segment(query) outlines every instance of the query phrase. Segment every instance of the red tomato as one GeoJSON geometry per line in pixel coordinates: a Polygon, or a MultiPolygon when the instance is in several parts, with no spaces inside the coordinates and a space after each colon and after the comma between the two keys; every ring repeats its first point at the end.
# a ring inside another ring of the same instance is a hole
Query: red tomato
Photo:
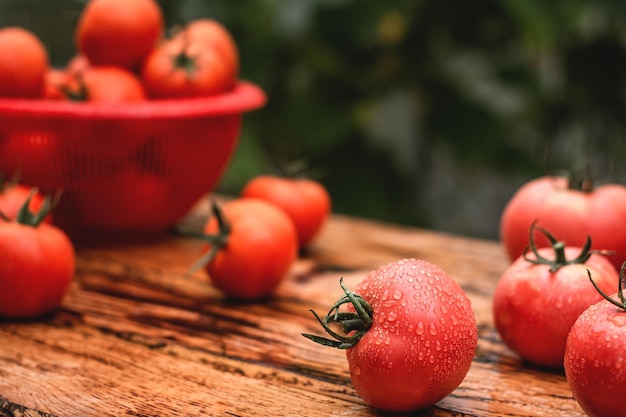
{"type": "Polygon", "coordinates": [[[36,35],[29,31],[18,27],[5,27],[0,30],[0,97],[38,98],[43,96],[44,90],[45,78],[49,61],[47,52],[44,46],[36,35]]]}
{"type": "Polygon", "coordinates": [[[73,279],[75,268],[75,253],[72,243],[64,232],[54,226],[44,223],[24,224],[13,221],[0,221],[0,289],[0,316],[15,318],[30,318],[49,313],[60,305],[73,279]]]}
{"type": "Polygon", "coordinates": [[[63,87],[67,81],[67,75],[64,70],[59,69],[55,68],[49,68],[46,73],[45,80],[45,86],[43,96],[44,98],[52,100],[61,100],[65,99],[65,95],[63,91],[63,87]]]}
{"type": "Polygon", "coordinates": [[[403,259],[381,267],[369,273],[353,293],[344,287],[345,295],[321,322],[325,326],[337,322],[347,330],[346,336],[335,341],[311,335],[303,335],[322,344],[346,349],[352,383],[358,394],[370,407],[389,412],[407,412],[419,410],[433,405],[448,395],[460,385],[469,370],[477,345],[477,325],[470,301],[462,289],[453,279],[437,266],[421,260],[403,259]],[[341,314],[337,314],[340,304],[348,304],[349,310],[341,314]],[[357,305],[364,311],[360,314],[354,310],[357,305]]]}
{"type": "Polygon", "coordinates": [[[296,228],[300,247],[305,247],[316,236],[323,226],[330,213],[331,207],[331,199],[326,189],[318,182],[307,179],[285,178],[270,176],[259,176],[254,178],[245,185],[241,193],[242,197],[260,198],[274,204],[284,210],[292,220],[296,228]]]}
{"type": "Polygon", "coordinates": [[[567,340],[564,364],[566,378],[575,398],[583,410],[591,417],[626,417],[626,410],[622,400],[626,395],[626,372],[625,368],[626,336],[626,299],[623,293],[624,267],[621,269],[622,282],[618,287],[618,292],[608,296],[603,300],[591,306],[582,313],[572,327],[567,340]]]}
{"type": "MultiPolygon", "coordinates": [[[[596,248],[615,252],[608,256],[617,270],[626,256],[626,187],[618,184],[607,184],[595,188],[587,187],[583,191],[569,187],[567,177],[541,177],[526,184],[519,189],[508,203],[503,212],[500,224],[500,237],[511,261],[520,256],[528,243],[528,229],[535,220],[556,235],[569,246],[582,246],[587,236],[591,236],[596,248]]],[[[544,236],[539,236],[536,242],[538,246],[544,246],[548,243],[544,236]]]]}
{"type": "Polygon", "coordinates": [[[143,173],[133,168],[127,168],[116,171],[110,171],[107,176],[91,178],[86,178],[82,181],[65,190],[55,213],[55,221],[72,236],[81,234],[81,228],[87,228],[91,230],[99,230],[105,233],[123,230],[139,233],[151,230],[155,224],[165,224],[171,215],[168,209],[170,205],[171,191],[169,184],[164,178],[154,175],[143,173]],[[76,225],[80,225],[76,231],[76,225]]]}
{"type": "Polygon", "coordinates": [[[222,56],[227,66],[233,74],[237,74],[239,70],[239,57],[236,43],[227,29],[219,22],[213,19],[207,18],[201,18],[191,21],[182,31],[177,34],[177,37],[190,40],[197,41],[211,48],[217,49],[222,56]]]}
{"type": "Polygon", "coordinates": [[[141,70],[141,77],[149,96],[155,98],[173,98],[207,96],[220,93],[234,87],[236,76],[232,69],[218,50],[208,46],[199,41],[189,40],[182,37],[177,37],[164,42],[158,47],[153,50],[146,60],[141,70]]]}
{"type": "Polygon", "coordinates": [[[495,326],[505,344],[522,358],[532,363],[552,367],[562,367],[566,341],[570,328],[581,313],[592,304],[599,301],[601,297],[588,282],[587,270],[592,271],[600,287],[606,290],[614,288],[618,280],[618,274],[610,261],[603,254],[589,252],[588,248],[564,247],[563,242],[555,241],[554,246],[537,249],[532,241],[532,253],[519,258],[506,269],[498,282],[493,299],[493,311],[495,326]]]}
{"type": "MultiPolygon", "coordinates": [[[[247,300],[258,299],[270,296],[285,277],[297,257],[297,237],[293,224],[284,212],[269,203],[259,199],[243,198],[224,203],[222,214],[230,228],[225,235],[226,241],[223,246],[207,245],[205,251],[215,248],[216,254],[206,265],[206,270],[213,284],[228,296],[236,299],[247,300]]],[[[211,235],[220,233],[218,218],[212,217],[206,224],[205,233],[211,235]]]]}
{"type": "Polygon", "coordinates": [[[118,66],[133,70],[139,67],[141,63],[150,52],[162,35],[164,22],[162,12],[158,2],[154,0],[89,0],[86,5],[79,19],[75,34],[75,40],[78,51],[86,57],[91,64],[101,66],[118,66]]]}
{"type": "Polygon", "coordinates": [[[68,79],[66,86],[66,92],[67,98],[76,101],[84,101],[106,103],[135,102],[147,100],[145,90],[141,82],[137,76],[131,72],[120,67],[109,66],[105,67],[95,67],[93,66],[80,73],[75,74],[68,79]]]}
{"type": "Polygon", "coordinates": [[[16,128],[4,141],[0,141],[0,170],[10,175],[19,175],[20,182],[27,184],[35,184],[42,189],[57,189],[68,173],[63,142],[56,134],[47,129],[45,124],[29,118],[12,118],[12,126],[16,128]]]}
{"type": "MultiPolygon", "coordinates": [[[[30,198],[29,209],[33,212],[38,212],[42,207],[44,200],[42,193],[36,193],[31,196],[32,190],[31,188],[20,184],[7,184],[3,186],[0,183],[0,212],[7,216],[10,220],[15,220],[24,203],[30,198]]],[[[43,220],[49,223],[51,222],[51,213],[43,220]]]]}

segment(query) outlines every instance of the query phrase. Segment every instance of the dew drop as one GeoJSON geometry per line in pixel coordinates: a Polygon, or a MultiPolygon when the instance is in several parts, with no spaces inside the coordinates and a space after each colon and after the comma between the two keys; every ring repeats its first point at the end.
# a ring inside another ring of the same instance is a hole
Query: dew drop
{"type": "Polygon", "coordinates": [[[435,335],[437,334],[437,329],[434,323],[430,323],[429,326],[429,333],[434,336],[435,335]]]}
{"type": "Polygon", "coordinates": [[[396,312],[392,310],[393,311],[389,311],[387,315],[387,320],[391,322],[394,322],[397,318],[397,314],[396,312]]]}
{"type": "Polygon", "coordinates": [[[362,372],[360,367],[358,366],[356,366],[353,371],[355,375],[361,375],[362,372]]]}
{"type": "Polygon", "coordinates": [[[419,336],[420,335],[424,334],[424,324],[421,322],[419,322],[416,328],[416,332],[419,336]]]}
{"type": "Polygon", "coordinates": [[[393,295],[393,298],[396,300],[400,300],[403,296],[403,292],[399,290],[396,290],[393,295]]]}
{"type": "Polygon", "coordinates": [[[622,327],[626,325],[626,314],[622,313],[618,313],[618,314],[609,315],[608,320],[616,326],[618,327],[622,327]]]}

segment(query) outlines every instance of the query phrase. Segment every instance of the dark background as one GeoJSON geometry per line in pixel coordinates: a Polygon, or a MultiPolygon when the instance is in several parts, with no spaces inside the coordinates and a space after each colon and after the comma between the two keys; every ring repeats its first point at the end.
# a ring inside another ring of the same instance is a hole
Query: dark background
{"type": "MultiPolygon", "coordinates": [[[[624,117],[626,98],[626,2],[561,0],[553,3],[539,0],[412,1],[336,0],[159,0],[169,26],[200,17],[212,17],[224,23],[238,43],[241,57],[241,77],[261,85],[270,100],[263,109],[247,114],[238,151],[218,191],[235,195],[252,175],[270,172],[290,161],[305,159],[312,173],[331,193],[335,212],[491,239],[497,238],[499,214],[516,189],[531,178],[561,170],[582,170],[586,166],[597,181],[626,183],[624,117]]],[[[17,25],[33,30],[46,44],[53,64],[61,67],[74,55],[73,30],[84,3],[74,0],[0,0],[0,26],[17,25]]]]}

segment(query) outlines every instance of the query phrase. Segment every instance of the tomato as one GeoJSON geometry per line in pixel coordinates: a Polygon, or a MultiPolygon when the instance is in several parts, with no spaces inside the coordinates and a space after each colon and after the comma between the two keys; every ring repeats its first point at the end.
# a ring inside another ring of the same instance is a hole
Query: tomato
{"type": "Polygon", "coordinates": [[[35,120],[28,118],[11,117],[11,124],[12,130],[5,141],[0,141],[0,170],[9,175],[19,175],[20,182],[30,185],[36,185],[42,189],[50,190],[57,189],[68,173],[63,142],[58,136],[47,127],[46,120],[35,120]]]}
{"type": "MultiPolygon", "coordinates": [[[[615,252],[609,256],[616,269],[620,267],[622,260],[626,258],[626,187],[618,184],[606,184],[594,188],[587,180],[578,190],[564,177],[542,177],[527,183],[519,189],[505,207],[500,222],[500,236],[509,258],[513,260],[520,256],[528,243],[528,230],[532,222],[536,221],[556,235],[569,246],[582,246],[587,236],[591,236],[596,248],[615,252]]],[[[536,242],[538,246],[544,246],[548,243],[544,236],[539,236],[536,242]]]]}
{"type": "Polygon", "coordinates": [[[389,412],[407,412],[420,410],[433,405],[454,391],[461,383],[469,370],[477,345],[477,325],[470,301],[460,286],[439,267],[423,260],[402,259],[381,267],[369,273],[352,292],[343,287],[345,294],[323,319],[314,314],[328,331],[330,325],[342,325],[345,336],[332,331],[337,340],[331,340],[308,334],[304,336],[324,345],[346,349],[351,379],[356,391],[367,404],[374,408],[389,412]],[[339,307],[347,303],[349,310],[338,314],[339,307]]]}
{"type": "MultiPolygon", "coordinates": [[[[0,181],[0,212],[10,219],[16,219],[25,202],[30,201],[28,208],[34,212],[38,212],[42,207],[44,201],[44,197],[40,192],[33,193],[31,188],[21,184],[12,184],[7,182],[3,185],[0,181]]],[[[43,220],[49,223],[51,222],[51,213],[43,220]]]]}
{"type": "Polygon", "coordinates": [[[176,37],[164,42],[152,51],[146,60],[141,70],[141,78],[150,97],[155,98],[174,98],[207,96],[220,93],[234,87],[236,76],[232,69],[218,50],[208,46],[201,42],[183,37],[176,37]]]}
{"type": "MultiPolygon", "coordinates": [[[[93,233],[106,234],[114,234],[125,230],[131,239],[134,233],[138,237],[153,230],[156,225],[164,225],[172,216],[168,208],[172,205],[169,200],[173,197],[169,183],[162,177],[141,172],[133,167],[124,167],[117,170],[108,170],[107,175],[84,178],[66,189],[55,213],[55,222],[76,240],[91,240],[99,236],[88,236],[93,233]]],[[[153,234],[166,232],[159,230],[153,234]]]]}
{"type": "Polygon", "coordinates": [[[84,72],[90,68],[91,64],[86,56],[82,54],[77,54],[71,58],[67,64],[64,69],[67,74],[74,75],[84,72]]]}
{"type": "Polygon", "coordinates": [[[64,93],[63,88],[67,81],[67,75],[64,70],[59,69],[55,68],[49,68],[46,72],[45,79],[45,83],[43,97],[47,99],[54,100],[62,100],[66,98],[64,93]]]}
{"type": "MultiPolygon", "coordinates": [[[[50,312],[59,306],[68,290],[74,275],[76,262],[74,247],[65,233],[56,227],[46,223],[40,223],[40,219],[30,217],[13,221],[0,221],[0,293],[0,316],[14,318],[33,318],[50,312]]],[[[44,217],[49,213],[41,212],[39,217],[44,217]]]]}
{"type": "Polygon", "coordinates": [[[296,228],[300,247],[306,247],[322,228],[330,213],[331,207],[331,199],[326,189],[317,181],[301,178],[291,178],[261,175],[254,178],[245,185],[241,193],[241,197],[251,197],[263,199],[274,204],[284,210],[292,220],[296,228]]]}
{"type": "Polygon", "coordinates": [[[48,54],[44,46],[35,34],[25,29],[17,27],[5,27],[0,30],[0,97],[33,98],[43,97],[45,80],[49,62],[48,54]]]}
{"type": "Polygon", "coordinates": [[[158,3],[154,0],[89,0],[80,15],[75,34],[75,40],[78,51],[85,56],[92,65],[99,66],[118,66],[133,70],[138,68],[143,60],[147,57],[162,35],[164,24],[162,12],[158,3]]]}
{"type": "Polygon", "coordinates": [[[230,33],[223,24],[213,19],[207,18],[201,18],[192,21],[187,24],[182,32],[178,33],[177,36],[186,39],[196,41],[211,48],[217,49],[221,55],[230,72],[237,74],[239,70],[239,59],[237,45],[230,33]]]}
{"type": "MultiPolygon", "coordinates": [[[[493,313],[495,326],[503,342],[522,358],[534,364],[557,368],[562,367],[566,341],[570,328],[581,313],[592,304],[599,301],[601,297],[589,284],[587,277],[587,270],[592,271],[602,289],[614,288],[618,279],[618,274],[611,262],[603,254],[591,251],[588,245],[584,247],[567,247],[544,229],[539,229],[551,238],[552,246],[537,249],[533,239],[531,243],[531,253],[520,257],[505,270],[496,287],[493,299],[493,313]]],[[[530,235],[534,234],[534,223],[530,235]]]]}
{"type": "MultiPolygon", "coordinates": [[[[618,287],[618,291],[610,296],[603,292],[603,300],[591,306],[582,313],[572,327],[567,340],[564,364],[566,378],[574,397],[583,410],[591,417],[626,417],[626,411],[622,400],[626,394],[626,373],[624,352],[626,352],[626,299],[623,292],[625,263],[621,269],[621,281],[618,287]]],[[[595,280],[590,272],[588,277],[595,280]]]]}
{"type": "Polygon", "coordinates": [[[220,236],[219,242],[208,244],[204,250],[210,257],[205,269],[213,284],[231,298],[243,300],[261,299],[271,295],[286,276],[297,256],[297,236],[293,224],[285,213],[273,205],[262,200],[249,198],[242,198],[226,202],[221,209],[214,207],[215,216],[211,217],[203,230],[207,235],[220,236]],[[222,226],[219,219],[223,219],[222,226]]]}
{"type": "Polygon", "coordinates": [[[118,67],[111,66],[99,67],[93,66],[82,72],[70,77],[65,88],[67,97],[71,100],[78,101],[84,101],[105,103],[136,102],[146,100],[146,94],[143,86],[138,77],[128,70],[118,67]]]}

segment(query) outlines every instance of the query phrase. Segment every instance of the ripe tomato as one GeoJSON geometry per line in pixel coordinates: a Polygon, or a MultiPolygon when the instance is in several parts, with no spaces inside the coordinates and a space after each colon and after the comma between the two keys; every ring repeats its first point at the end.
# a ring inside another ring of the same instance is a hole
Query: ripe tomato
{"type": "Polygon", "coordinates": [[[55,68],[50,68],[46,71],[43,97],[47,99],[54,100],[62,100],[66,98],[63,89],[67,82],[67,75],[64,70],[59,69],[55,68]]]}
{"type": "Polygon", "coordinates": [[[150,52],[162,35],[164,24],[162,12],[158,3],[154,0],[89,0],[82,12],[78,22],[75,34],[75,41],[79,53],[84,54],[92,65],[101,66],[118,66],[133,70],[137,69],[150,52]]]}
{"type": "MultiPolygon", "coordinates": [[[[574,396],[581,408],[591,417],[626,417],[626,411],[622,400],[626,394],[626,377],[624,352],[626,352],[626,299],[623,292],[625,263],[621,270],[621,282],[618,286],[618,292],[609,296],[605,293],[601,294],[605,299],[591,306],[582,313],[571,328],[567,341],[564,363],[566,378],[574,396]]],[[[588,277],[595,280],[590,272],[588,277]]]]}
{"type": "Polygon", "coordinates": [[[66,65],[64,69],[66,74],[75,75],[84,72],[90,68],[91,64],[86,56],[82,54],[77,54],[70,59],[66,65]]]}
{"type": "Polygon", "coordinates": [[[141,78],[150,97],[155,98],[174,98],[208,96],[222,92],[232,88],[236,80],[236,76],[232,69],[218,50],[206,45],[202,42],[182,37],[176,37],[164,42],[152,51],[146,60],[141,70],[141,78]]]}
{"type": "MultiPolygon", "coordinates": [[[[566,341],[570,328],[581,313],[592,304],[600,300],[601,296],[589,284],[587,277],[587,270],[592,271],[597,278],[599,286],[604,289],[614,288],[618,279],[618,274],[612,264],[603,254],[591,252],[589,247],[565,247],[562,241],[557,241],[544,229],[540,229],[550,237],[553,247],[536,248],[533,238],[531,242],[532,253],[520,257],[505,270],[496,287],[493,299],[493,313],[495,326],[505,344],[522,358],[534,364],[562,368],[566,341]]],[[[531,235],[534,234],[534,223],[531,227],[531,235]]]]}
{"type": "Polygon", "coordinates": [[[141,172],[131,166],[108,171],[107,175],[80,179],[65,190],[55,213],[54,221],[76,240],[86,241],[99,238],[97,236],[89,236],[94,233],[105,234],[113,234],[128,230],[129,238],[143,238],[145,233],[158,234],[166,230],[154,231],[154,224],[165,224],[171,217],[170,208],[171,188],[168,182],[162,177],[141,172]]]}
{"type": "Polygon", "coordinates": [[[44,90],[45,78],[49,62],[48,54],[44,46],[36,35],[29,31],[18,27],[6,27],[0,30],[0,97],[37,98],[42,97],[44,90]]]}
{"type": "Polygon", "coordinates": [[[211,217],[207,223],[204,232],[208,235],[221,235],[220,242],[207,245],[204,253],[212,254],[205,268],[213,284],[231,298],[246,300],[260,299],[271,295],[285,277],[297,257],[297,237],[294,226],[285,213],[276,207],[262,200],[246,198],[229,201],[223,205],[221,213],[218,207],[214,207],[215,216],[211,217]],[[219,219],[224,219],[222,224],[219,219]]]}
{"type": "MultiPolygon", "coordinates": [[[[542,177],[529,182],[520,188],[508,203],[503,212],[500,224],[500,236],[509,258],[513,260],[520,256],[528,243],[528,230],[532,222],[536,221],[556,235],[569,246],[582,246],[587,236],[591,236],[596,247],[600,249],[615,252],[609,256],[616,269],[620,267],[622,260],[626,258],[626,187],[618,184],[609,184],[592,188],[588,181],[579,189],[573,188],[566,177],[542,177]]],[[[545,246],[548,242],[543,236],[539,236],[536,242],[538,246],[545,246]]]]}
{"type": "Polygon", "coordinates": [[[146,100],[146,95],[142,84],[138,77],[128,70],[118,67],[111,66],[103,67],[96,67],[94,66],[69,78],[65,88],[68,99],[76,101],[84,101],[106,103],[135,102],[146,100]]]}
{"type": "MultiPolygon", "coordinates": [[[[30,318],[49,313],[60,305],[73,279],[75,268],[75,252],[71,241],[63,231],[47,223],[40,223],[37,218],[31,223],[23,223],[21,219],[17,221],[4,221],[0,220],[0,289],[0,316],[14,318],[30,318]]],[[[32,216],[26,220],[33,220],[32,216]]],[[[45,212],[40,216],[46,216],[45,212]]]]}
{"type": "Polygon", "coordinates": [[[321,229],[330,213],[331,207],[331,200],[327,191],[319,182],[307,179],[287,178],[272,176],[257,176],[248,182],[244,187],[241,193],[241,197],[250,197],[263,199],[283,209],[293,221],[296,228],[300,247],[306,247],[321,229]]]}
{"type": "Polygon", "coordinates": [[[184,39],[196,41],[209,47],[217,49],[221,54],[224,61],[227,66],[233,74],[237,74],[239,70],[239,59],[237,46],[229,31],[219,22],[213,19],[207,18],[201,18],[192,21],[187,24],[182,32],[178,32],[177,36],[184,39]]]}
{"type": "Polygon", "coordinates": [[[433,405],[448,395],[460,385],[469,370],[477,345],[477,325],[470,301],[462,289],[453,279],[437,266],[421,260],[403,259],[391,263],[369,273],[352,293],[343,286],[345,294],[323,319],[316,316],[320,322],[337,341],[306,334],[304,336],[321,344],[346,349],[352,383],[357,392],[367,404],[377,409],[390,412],[407,412],[419,410],[433,405]],[[334,332],[327,327],[333,324],[341,324],[346,337],[334,332]],[[348,304],[349,311],[338,313],[341,304],[348,304]]]}
{"type": "MultiPolygon", "coordinates": [[[[44,201],[44,197],[40,192],[33,193],[31,188],[21,184],[12,184],[7,182],[3,184],[0,181],[0,212],[13,221],[17,218],[19,212],[26,201],[30,201],[28,208],[33,212],[38,212],[42,207],[44,201]]],[[[51,222],[51,213],[43,220],[49,223],[51,222]]]]}

